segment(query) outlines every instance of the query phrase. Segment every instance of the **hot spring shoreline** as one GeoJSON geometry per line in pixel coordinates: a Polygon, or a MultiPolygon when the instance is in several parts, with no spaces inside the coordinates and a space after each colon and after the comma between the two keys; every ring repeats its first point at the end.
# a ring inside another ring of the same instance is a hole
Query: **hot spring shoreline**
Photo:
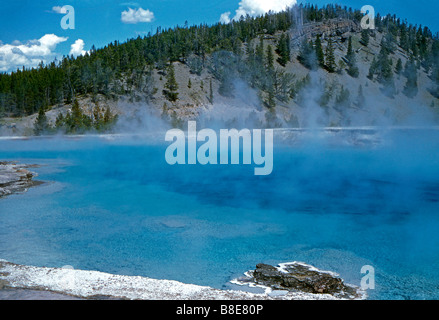
{"type": "Polygon", "coordinates": [[[322,271],[303,263],[295,262],[281,264],[277,267],[259,264],[255,271],[246,272],[244,277],[232,280],[231,283],[245,287],[259,287],[264,289],[265,293],[254,293],[243,290],[225,290],[204,286],[183,283],[175,280],[153,279],[147,277],[118,275],[95,271],[78,270],[66,268],[57,268],[39,267],[16,264],[0,259],[0,299],[55,300],[73,299],[102,300],[159,300],[362,300],[367,299],[366,293],[357,287],[346,284],[340,292],[335,293],[312,293],[307,290],[286,290],[279,281],[272,282],[267,278],[267,274],[274,271],[286,274],[286,269],[296,267],[305,268],[319,275],[320,280],[330,278],[338,283],[344,283],[337,275],[329,271],[322,271]],[[254,276],[257,272],[265,277],[263,282],[256,281],[254,276]]]}
{"type": "Polygon", "coordinates": [[[37,186],[44,182],[33,180],[33,178],[38,176],[38,174],[27,169],[31,168],[35,168],[39,165],[19,164],[18,165],[18,161],[0,161],[0,198],[13,194],[27,192],[28,189],[32,187],[37,186]]]}

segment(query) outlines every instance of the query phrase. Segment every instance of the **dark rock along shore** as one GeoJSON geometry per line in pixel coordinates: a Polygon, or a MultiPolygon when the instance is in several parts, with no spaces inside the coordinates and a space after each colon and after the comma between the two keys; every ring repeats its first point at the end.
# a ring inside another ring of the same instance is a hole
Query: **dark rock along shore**
{"type": "Polygon", "coordinates": [[[307,264],[294,262],[284,264],[280,267],[276,267],[266,264],[261,263],[256,265],[256,269],[250,272],[250,280],[257,284],[263,285],[271,288],[277,290],[299,291],[316,294],[329,294],[335,297],[345,299],[352,299],[359,298],[361,295],[359,288],[345,284],[342,279],[333,273],[319,270],[307,264]]]}

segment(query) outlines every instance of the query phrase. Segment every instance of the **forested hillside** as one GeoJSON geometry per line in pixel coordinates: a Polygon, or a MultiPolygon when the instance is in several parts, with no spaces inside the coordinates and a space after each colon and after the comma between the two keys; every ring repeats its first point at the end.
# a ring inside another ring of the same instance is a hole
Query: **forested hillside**
{"type": "MultiPolygon", "coordinates": [[[[435,114],[439,96],[439,39],[427,27],[411,24],[395,16],[376,16],[376,30],[362,30],[359,25],[362,17],[361,12],[331,4],[321,8],[307,5],[293,7],[283,12],[256,17],[248,16],[226,24],[183,26],[162,30],[121,43],[117,41],[99,49],[93,48],[83,56],[70,57],[31,69],[18,70],[8,74],[0,74],[0,117],[16,122],[15,117],[37,116],[34,133],[39,134],[50,131],[83,132],[89,129],[100,131],[109,129],[117,120],[116,114],[121,112],[120,100],[153,106],[162,113],[162,118],[176,123],[187,118],[198,118],[200,108],[206,109],[219,102],[225,105],[239,95],[238,81],[256,95],[255,112],[263,113],[264,119],[258,118],[257,125],[273,127],[306,125],[304,118],[310,116],[307,112],[324,114],[322,125],[353,125],[352,114],[358,114],[357,110],[395,114],[395,110],[379,111],[367,108],[377,100],[381,100],[397,109],[404,102],[425,107],[435,114]],[[68,112],[57,112],[57,121],[48,121],[45,116],[46,111],[60,110],[68,105],[68,112]],[[93,106],[89,112],[78,107],[78,102],[87,98],[93,106]],[[311,100],[320,109],[303,112],[311,100]]],[[[377,117],[370,117],[369,125],[379,122],[377,117]]]]}

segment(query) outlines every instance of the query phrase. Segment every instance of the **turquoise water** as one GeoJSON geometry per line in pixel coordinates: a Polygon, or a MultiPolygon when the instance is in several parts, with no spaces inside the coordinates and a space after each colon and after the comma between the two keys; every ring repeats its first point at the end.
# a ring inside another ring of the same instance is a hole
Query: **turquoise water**
{"type": "Polygon", "coordinates": [[[140,137],[110,140],[96,137],[69,139],[62,138],[19,140],[0,140],[0,158],[43,165],[35,170],[46,183],[24,193],[0,199],[0,258],[21,264],[56,267],[70,265],[77,269],[96,270],[118,274],[138,275],[161,279],[169,279],[221,288],[229,288],[229,281],[261,262],[276,264],[291,261],[301,261],[338,273],[349,283],[359,285],[362,275],[360,271],[363,264],[375,267],[375,289],[367,292],[372,299],[439,299],[439,133],[435,131],[399,131],[380,134],[380,144],[346,144],[346,137],[299,139],[289,145],[276,141],[274,149],[274,169],[270,176],[254,176],[253,166],[245,165],[168,165],[164,159],[166,145],[140,137]]]}

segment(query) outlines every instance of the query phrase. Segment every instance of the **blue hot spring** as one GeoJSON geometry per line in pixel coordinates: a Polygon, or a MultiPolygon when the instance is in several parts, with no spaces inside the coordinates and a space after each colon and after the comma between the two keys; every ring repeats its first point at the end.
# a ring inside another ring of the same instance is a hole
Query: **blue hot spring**
{"type": "Polygon", "coordinates": [[[0,159],[41,165],[33,170],[40,175],[35,179],[47,182],[24,193],[0,199],[0,258],[20,264],[55,267],[70,265],[76,269],[95,270],[117,274],[145,276],[160,279],[168,279],[220,288],[229,288],[229,282],[261,262],[275,264],[291,261],[302,261],[323,269],[337,272],[348,283],[360,285],[362,265],[372,265],[375,270],[375,289],[367,291],[371,299],[439,299],[439,132],[435,130],[387,130],[373,133],[347,133],[321,132],[304,137],[301,133],[292,133],[288,139],[275,139],[273,173],[267,176],[255,176],[252,165],[168,165],[164,158],[166,146],[163,138],[152,140],[142,137],[104,137],[36,138],[24,140],[0,139],[0,159]]]}

